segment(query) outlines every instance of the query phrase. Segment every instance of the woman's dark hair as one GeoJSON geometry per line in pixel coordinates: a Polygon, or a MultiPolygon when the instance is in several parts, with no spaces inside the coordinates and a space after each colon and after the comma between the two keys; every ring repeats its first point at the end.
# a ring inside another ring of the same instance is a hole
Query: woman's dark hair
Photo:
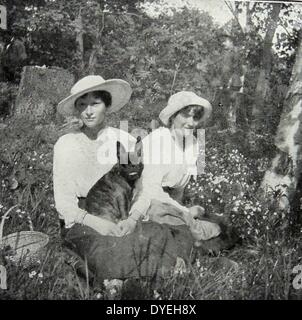
{"type": "MultiPolygon", "coordinates": [[[[95,91],[89,92],[93,94],[95,98],[100,98],[104,103],[106,107],[107,108],[111,106],[112,102],[112,98],[111,94],[107,91],[101,90],[99,90],[95,91]]],[[[86,97],[88,93],[87,93],[77,99],[86,97]]],[[[77,101],[76,99],[75,103],[75,105],[77,101]]]]}
{"type": "Polygon", "coordinates": [[[107,91],[101,90],[97,91],[93,91],[94,96],[97,98],[101,98],[107,108],[111,106],[112,102],[112,98],[111,94],[107,91]]]}
{"type": "Polygon", "coordinates": [[[169,127],[171,127],[172,123],[172,122],[177,115],[180,114],[184,116],[188,116],[190,112],[193,112],[193,119],[197,121],[201,120],[203,118],[205,111],[203,106],[197,105],[189,105],[175,113],[169,120],[169,127]]]}

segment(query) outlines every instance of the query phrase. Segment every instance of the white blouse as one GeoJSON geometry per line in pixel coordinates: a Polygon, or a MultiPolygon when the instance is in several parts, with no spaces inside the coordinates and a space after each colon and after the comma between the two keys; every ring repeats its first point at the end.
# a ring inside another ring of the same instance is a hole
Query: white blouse
{"type": "Polygon", "coordinates": [[[65,220],[66,227],[72,226],[78,214],[84,213],[84,211],[78,207],[78,197],[86,197],[91,187],[117,163],[116,148],[116,142],[120,141],[128,152],[134,148],[136,140],[133,136],[122,130],[110,127],[107,127],[100,131],[96,140],[91,140],[83,132],[69,133],[59,138],[54,147],[53,172],[53,180],[55,205],[60,217],[65,220]]]}
{"type": "Polygon", "coordinates": [[[168,193],[164,192],[163,187],[180,188],[184,188],[192,175],[197,176],[197,166],[196,164],[198,156],[199,148],[196,138],[192,135],[187,140],[184,148],[176,142],[175,135],[169,129],[161,127],[157,129],[143,139],[143,153],[144,169],[141,176],[136,185],[136,200],[131,209],[130,214],[133,213],[137,217],[141,215],[146,220],[148,220],[146,213],[153,198],[162,202],[170,204],[185,212],[189,212],[189,209],[183,206],[170,197],[168,193]]]}

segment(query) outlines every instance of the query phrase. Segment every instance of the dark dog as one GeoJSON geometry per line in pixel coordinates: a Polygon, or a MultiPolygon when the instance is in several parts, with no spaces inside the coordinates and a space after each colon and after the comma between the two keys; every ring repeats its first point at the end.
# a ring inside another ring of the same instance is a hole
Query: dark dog
{"type": "Polygon", "coordinates": [[[141,158],[142,145],[140,137],[138,137],[134,152],[130,153],[126,152],[123,146],[120,142],[117,142],[117,156],[119,161],[111,170],[95,183],[88,193],[86,199],[81,199],[79,206],[84,209],[89,213],[109,220],[116,223],[128,217],[131,204],[135,181],[140,177],[143,169],[141,158]]]}

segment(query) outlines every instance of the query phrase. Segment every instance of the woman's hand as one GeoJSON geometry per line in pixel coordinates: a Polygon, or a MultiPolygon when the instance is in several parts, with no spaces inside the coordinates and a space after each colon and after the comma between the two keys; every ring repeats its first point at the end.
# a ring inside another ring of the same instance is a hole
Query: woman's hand
{"type": "Polygon", "coordinates": [[[193,218],[198,219],[202,218],[205,214],[205,209],[202,207],[198,205],[196,205],[191,207],[190,206],[189,211],[190,213],[193,218]]]}
{"type": "Polygon", "coordinates": [[[221,233],[221,229],[219,225],[213,222],[201,220],[195,220],[193,224],[189,227],[195,240],[208,240],[217,237],[221,233]]]}
{"type": "Polygon", "coordinates": [[[118,222],[117,226],[120,228],[121,236],[123,236],[129,234],[133,232],[136,226],[137,222],[137,221],[130,216],[126,219],[119,222],[118,222]]]}

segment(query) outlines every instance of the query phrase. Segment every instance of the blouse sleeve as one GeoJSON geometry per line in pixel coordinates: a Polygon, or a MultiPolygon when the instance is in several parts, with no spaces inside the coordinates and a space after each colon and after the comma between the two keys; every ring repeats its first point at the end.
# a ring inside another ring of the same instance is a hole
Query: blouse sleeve
{"type": "Polygon", "coordinates": [[[62,137],[62,138],[58,140],[54,147],[53,172],[53,179],[54,195],[55,205],[57,210],[64,220],[67,227],[71,225],[76,221],[77,217],[81,216],[86,212],[78,207],[78,201],[76,184],[75,175],[77,171],[75,148],[73,144],[62,137]]]}
{"type": "Polygon", "coordinates": [[[149,151],[151,147],[150,144],[153,143],[159,147],[159,141],[153,141],[158,139],[158,136],[150,134],[143,141],[143,156],[144,168],[141,176],[136,185],[136,200],[132,206],[130,211],[130,215],[136,220],[141,216],[145,217],[152,200],[155,199],[165,203],[168,203],[176,207],[184,212],[189,212],[189,209],[183,206],[176,201],[170,197],[168,193],[164,192],[162,185],[163,179],[165,174],[169,169],[169,164],[152,163],[152,157],[150,157],[149,151]]]}

